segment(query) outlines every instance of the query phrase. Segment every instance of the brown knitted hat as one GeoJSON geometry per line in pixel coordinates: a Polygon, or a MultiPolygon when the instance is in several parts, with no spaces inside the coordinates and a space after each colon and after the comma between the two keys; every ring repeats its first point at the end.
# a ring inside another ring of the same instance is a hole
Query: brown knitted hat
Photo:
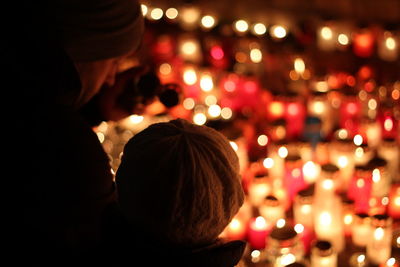
{"type": "Polygon", "coordinates": [[[237,156],[224,135],[210,127],[194,125],[182,119],[176,119],[169,122],[155,123],[134,136],[125,146],[121,164],[116,174],[116,180],[119,203],[122,211],[127,218],[132,222],[146,228],[144,229],[166,243],[193,247],[212,243],[227,225],[243,203],[244,195],[239,174],[239,165],[237,156]]]}

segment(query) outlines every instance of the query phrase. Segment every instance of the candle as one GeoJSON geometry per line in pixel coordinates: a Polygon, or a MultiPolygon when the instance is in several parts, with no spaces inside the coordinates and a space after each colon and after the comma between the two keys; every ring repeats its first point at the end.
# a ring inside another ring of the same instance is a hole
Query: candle
{"type": "Polygon", "coordinates": [[[339,167],[342,184],[342,189],[346,190],[348,188],[350,181],[353,177],[355,161],[354,163],[354,154],[355,146],[352,140],[345,138],[347,139],[337,139],[332,141],[330,145],[330,162],[339,167]]]}
{"type": "Polygon", "coordinates": [[[286,95],[285,116],[287,133],[287,137],[290,139],[295,140],[299,138],[303,132],[306,113],[305,106],[301,99],[300,95],[295,94],[291,94],[287,96],[286,95]]]}
{"type": "Polygon", "coordinates": [[[322,126],[321,125],[322,136],[327,136],[331,132],[334,125],[333,123],[334,121],[331,115],[332,113],[331,107],[330,107],[328,99],[327,94],[326,92],[313,92],[307,104],[307,110],[309,115],[317,117],[321,120],[322,126]]]}
{"type": "Polygon", "coordinates": [[[340,105],[340,119],[339,123],[341,128],[345,129],[349,132],[352,137],[358,132],[359,125],[361,120],[361,104],[356,93],[353,91],[345,91],[342,98],[342,102],[340,105]]]}
{"type": "Polygon", "coordinates": [[[371,31],[366,28],[365,29],[361,29],[358,33],[354,33],[353,36],[353,51],[357,56],[362,57],[370,57],[374,51],[374,41],[375,43],[374,37],[371,31]]]}
{"type": "Polygon", "coordinates": [[[389,197],[388,213],[392,218],[396,219],[400,219],[400,183],[396,183],[398,184],[393,184],[390,190],[389,197]]]}
{"type": "Polygon", "coordinates": [[[258,208],[260,215],[273,224],[274,224],[280,219],[286,218],[285,217],[285,212],[284,208],[280,202],[275,196],[269,195],[267,196],[266,196],[262,203],[258,208]]]}
{"type": "Polygon", "coordinates": [[[294,219],[295,223],[300,224],[301,224],[305,227],[312,229],[313,229],[313,200],[314,188],[310,186],[310,187],[307,188],[299,191],[295,198],[293,206],[293,211],[294,219]]]}
{"type": "Polygon", "coordinates": [[[370,262],[374,264],[383,264],[390,258],[391,252],[392,230],[392,222],[390,217],[386,215],[376,215],[372,217],[371,225],[372,227],[371,231],[373,234],[372,238],[370,237],[366,249],[367,253],[367,257],[370,262]]]}
{"type": "Polygon", "coordinates": [[[232,220],[228,225],[224,231],[226,236],[229,240],[244,240],[246,237],[246,227],[247,227],[244,221],[243,221],[238,217],[236,217],[232,219],[232,220]]]}
{"type": "Polygon", "coordinates": [[[347,196],[355,201],[355,211],[359,213],[368,213],[369,209],[369,201],[371,196],[372,186],[372,170],[371,166],[361,166],[357,165],[355,169],[355,174],[351,180],[347,194],[347,196]]]}
{"type": "Polygon", "coordinates": [[[251,181],[248,186],[248,194],[250,202],[253,206],[258,207],[264,202],[264,200],[270,192],[271,188],[269,183],[267,173],[265,172],[266,173],[259,172],[261,173],[256,173],[251,181]]]}
{"type": "Polygon", "coordinates": [[[334,252],[332,248],[332,244],[328,241],[322,240],[317,240],[313,246],[311,252],[311,267],[337,267],[337,253],[334,252]]]}
{"type": "Polygon", "coordinates": [[[315,159],[315,162],[321,165],[327,163],[331,162],[330,147],[330,142],[321,140],[321,141],[318,142],[316,146],[314,155],[315,159]]]}
{"type": "Polygon", "coordinates": [[[266,219],[261,216],[257,216],[259,217],[253,218],[251,219],[249,224],[248,235],[248,241],[252,249],[264,249],[266,244],[266,238],[270,229],[270,226],[268,225],[266,219]]]}
{"type": "Polygon", "coordinates": [[[316,239],[315,233],[312,228],[306,227],[301,224],[296,224],[294,227],[294,229],[298,235],[301,240],[303,244],[305,254],[309,254],[310,252],[312,242],[316,239]]]}
{"type": "Polygon", "coordinates": [[[283,182],[284,186],[287,190],[289,195],[290,201],[293,201],[294,198],[297,193],[301,190],[305,188],[306,188],[306,182],[305,184],[304,179],[302,171],[302,166],[303,164],[300,156],[298,155],[290,155],[285,158],[285,174],[283,182]]]}
{"type": "Polygon", "coordinates": [[[400,161],[400,157],[399,146],[398,142],[394,139],[390,138],[386,139],[384,139],[380,146],[378,148],[378,155],[387,161],[388,165],[388,170],[390,174],[391,178],[389,178],[393,181],[400,181],[399,169],[400,161]]]}
{"type": "Polygon", "coordinates": [[[356,252],[358,253],[355,253],[351,256],[349,261],[350,265],[350,267],[365,267],[367,266],[367,262],[366,257],[364,253],[356,252]]]}
{"type": "Polygon", "coordinates": [[[366,247],[368,241],[371,236],[371,232],[370,225],[371,218],[367,214],[363,213],[356,213],[354,217],[354,220],[352,228],[352,241],[354,245],[361,247],[366,247]]]}
{"type": "Polygon", "coordinates": [[[379,145],[381,141],[382,132],[381,127],[378,121],[374,119],[370,119],[368,120],[363,120],[362,123],[360,131],[361,131],[366,138],[369,146],[372,148],[377,148],[379,145]]]}
{"type": "Polygon", "coordinates": [[[299,239],[299,237],[294,229],[291,225],[286,224],[282,226],[278,225],[273,228],[269,236],[267,244],[266,255],[267,259],[273,267],[281,267],[286,266],[297,261],[302,261],[304,256],[304,248],[302,243],[299,239]]]}
{"type": "Polygon", "coordinates": [[[390,179],[389,174],[387,168],[387,161],[384,159],[379,157],[375,157],[368,162],[372,169],[372,190],[371,194],[374,198],[375,197],[381,198],[389,195],[390,185],[390,179]]]}
{"type": "Polygon", "coordinates": [[[335,49],[336,44],[337,34],[333,27],[328,24],[318,29],[317,42],[318,46],[321,50],[330,51],[335,49]]]}
{"type": "Polygon", "coordinates": [[[398,58],[399,50],[399,41],[391,32],[387,31],[385,31],[380,37],[380,39],[378,43],[378,53],[379,57],[387,61],[394,61],[398,58]]]}
{"type": "Polygon", "coordinates": [[[320,165],[313,162],[314,161],[309,161],[305,162],[304,160],[305,164],[303,165],[302,172],[303,170],[304,179],[308,184],[312,184],[316,182],[318,175],[319,177],[320,171],[320,165]]]}
{"type": "Polygon", "coordinates": [[[345,197],[342,199],[343,209],[343,217],[344,235],[348,237],[352,235],[352,227],[354,220],[355,215],[354,214],[354,201],[345,197]]]}

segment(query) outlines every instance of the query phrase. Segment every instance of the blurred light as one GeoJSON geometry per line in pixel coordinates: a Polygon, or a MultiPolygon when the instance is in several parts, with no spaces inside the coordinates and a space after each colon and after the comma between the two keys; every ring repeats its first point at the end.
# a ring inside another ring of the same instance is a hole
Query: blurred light
{"type": "Polygon", "coordinates": [[[171,65],[167,63],[164,63],[160,65],[159,68],[159,72],[163,75],[167,75],[171,73],[172,69],[171,65]]]}
{"type": "Polygon", "coordinates": [[[338,42],[342,45],[348,45],[349,43],[349,37],[345,34],[341,33],[343,34],[339,34],[338,37],[338,42]]]}
{"type": "Polygon", "coordinates": [[[377,107],[377,101],[375,99],[371,99],[368,101],[368,105],[369,109],[375,110],[377,107]]]}
{"type": "Polygon", "coordinates": [[[252,62],[257,63],[261,62],[262,60],[262,54],[261,50],[257,48],[254,48],[250,50],[250,58],[252,62]]]}
{"type": "Polygon", "coordinates": [[[341,168],[345,168],[348,164],[349,162],[347,157],[345,156],[340,156],[338,160],[338,166],[341,168]]]}
{"type": "Polygon", "coordinates": [[[288,149],[284,146],[283,146],[279,148],[278,151],[278,155],[282,158],[286,158],[288,155],[288,149]]]}
{"type": "Polygon", "coordinates": [[[270,34],[274,37],[280,39],[285,37],[287,33],[287,31],[283,26],[277,25],[275,25],[270,28],[270,34]]]}
{"type": "Polygon", "coordinates": [[[163,14],[163,10],[160,8],[156,8],[152,9],[150,13],[150,17],[154,20],[158,20],[162,18],[163,14]]]}
{"type": "Polygon", "coordinates": [[[395,100],[399,100],[400,96],[400,90],[398,89],[394,89],[391,94],[394,101],[395,100]]]}
{"type": "Polygon", "coordinates": [[[205,15],[207,16],[203,16],[201,20],[201,23],[203,27],[209,29],[215,26],[216,22],[215,18],[214,17],[210,15],[205,15]]]}
{"type": "Polygon", "coordinates": [[[186,84],[190,85],[194,85],[197,81],[197,75],[194,69],[190,68],[188,69],[186,69],[183,74],[183,79],[186,84]]]}
{"type": "Polygon", "coordinates": [[[224,56],[224,52],[222,48],[219,46],[213,46],[210,51],[211,56],[215,59],[217,60],[221,60],[224,56]]]}
{"type": "Polygon", "coordinates": [[[357,179],[356,183],[357,187],[361,188],[364,187],[365,183],[365,181],[364,180],[360,178],[361,179],[357,179]]]}
{"type": "Polygon", "coordinates": [[[338,137],[341,139],[347,139],[348,137],[348,131],[345,129],[340,129],[338,132],[338,137]]]}
{"type": "Polygon", "coordinates": [[[372,179],[374,183],[375,181],[375,183],[380,181],[381,179],[381,177],[379,169],[374,169],[372,173],[372,179]]]}
{"type": "Polygon", "coordinates": [[[329,89],[328,82],[326,81],[318,81],[315,86],[317,91],[320,92],[327,92],[329,89]]]}
{"type": "Polygon", "coordinates": [[[183,23],[183,26],[189,28],[194,27],[192,26],[198,25],[197,23],[200,17],[200,11],[198,8],[194,7],[185,7],[180,10],[180,17],[183,23]]]}
{"type": "Polygon", "coordinates": [[[141,10],[144,17],[146,16],[148,12],[148,8],[145,4],[141,4],[141,10]]]}
{"type": "Polygon", "coordinates": [[[207,119],[206,115],[203,113],[198,113],[194,115],[193,118],[194,123],[198,125],[204,125],[206,123],[207,119]]]}
{"type": "Polygon", "coordinates": [[[390,37],[386,38],[385,42],[385,46],[390,50],[394,50],[396,47],[396,42],[394,38],[393,37],[390,37]]]}
{"type": "Polygon", "coordinates": [[[178,10],[175,8],[168,8],[165,13],[166,17],[169,19],[173,19],[177,18],[178,14],[178,10]]]}
{"type": "Polygon", "coordinates": [[[129,116],[129,121],[134,124],[138,124],[142,122],[144,118],[143,116],[138,115],[134,114],[134,115],[129,116]]]}
{"type": "Polygon", "coordinates": [[[302,74],[305,70],[305,64],[303,60],[304,59],[298,58],[297,57],[294,61],[294,68],[296,72],[302,74]]]}
{"type": "Polygon", "coordinates": [[[268,169],[272,168],[274,165],[274,160],[271,158],[265,158],[263,162],[263,166],[268,169]]]}
{"type": "Polygon", "coordinates": [[[195,54],[198,50],[199,48],[197,42],[190,40],[183,42],[183,43],[181,47],[181,52],[186,55],[191,55],[195,54]]]}
{"type": "Polygon", "coordinates": [[[321,33],[321,37],[326,40],[331,40],[333,36],[333,32],[332,32],[331,28],[330,28],[326,26],[322,28],[320,32],[321,33]]]}
{"type": "Polygon", "coordinates": [[[231,146],[234,150],[234,151],[238,151],[238,146],[235,142],[231,141],[229,142],[231,146]]]}
{"type": "Polygon", "coordinates": [[[215,105],[211,105],[208,110],[208,114],[212,117],[215,118],[219,116],[220,116],[221,112],[221,107],[219,105],[213,104],[215,105]]]}
{"type": "Polygon", "coordinates": [[[285,219],[281,218],[282,219],[278,219],[276,223],[276,227],[279,228],[283,228],[284,227],[286,223],[285,219]]]}
{"type": "Polygon", "coordinates": [[[105,139],[105,135],[101,132],[97,132],[97,136],[101,144],[102,143],[103,143],[105,139]]]}
{"type": "Polygon", "coordinates": [[[267,29],[266,30],[266,26],[262,23],[257,23],[253,25],[253,32],[257,35],[261,35],[265,34],[267,29]]]}
{"type": "Polygon", "coordinates": [[[200,82],[200,86],[203,91],[208,92],[212,90],[214,86],[213,80],[211,76],[212,75],[207,74],[203,74],[201,77],[200,82]]]}
{"type": "Polygon", "coordinates": [[[384,129],[387,131],[391,131],[393,128],[393,120],[390,118],[386,118],[384,121],[384,129]]]}
{"type": "Polygon", "coordinates": [[[194,108],[195,107],[195,103],[194,99],[190,98],[185,98],[183,101],[183,107],[188,110],[190,110],[194,108]]]}
{"type": "Polygon", "coordinates": [[[233,114],[231,109],[228,107],[224,107],[223,109],[222,107],[221,113],[221,117],[224,119],[229,119],[231,118],[233,114]]]}
{"type": "Polygon", "coordinates": [[[301,234],[304,230],[305,229],[303,225],[301,224],[297,224],[294,226],[294,230],[295,230],[297,234],[301,234]]]}
{"type": "Polygon", "coordinates": [[[249,27],[248,23],[244,20],[239,20],[235,22],[234,26],[237,31],[243,33],[247,31],[249,27]]]}
{"type": "Polygon", "coordinates": [[[363,139],[361,135],[358,134],[354,136],[353,141],[356,146],[358,146],[362,145],[363,141],[363,139]]]}
{"type": "Polygon", "coordinates": [[[263,135],[260,135],[257,139],[258,144],[261,146],[266,146],[268,143],[268,137],[266,135],[262,134],[263,135]]]}
{"type": "Polygon", "coordinates": [[[208,95],[205,99],[205,103],[208,107],[209,106],[213,105],[217,103],[217,98],[213,95],[208,95]]]}

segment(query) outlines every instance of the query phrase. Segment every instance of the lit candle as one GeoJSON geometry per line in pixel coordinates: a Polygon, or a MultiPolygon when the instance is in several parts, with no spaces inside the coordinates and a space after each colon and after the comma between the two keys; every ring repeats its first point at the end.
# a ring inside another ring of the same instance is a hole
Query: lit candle
{"type": "Polygon", "coordinates": [[[306,163],[303,165],[302,172],[303,170],[304,179],[308,184],[312,184],[316,182],[318,175],[319,177],[320,171],[320,166],[312,161],[303,161],[306,163]]]}
{"type": "Polygon", "coordinates": [[[400,165],[400,156],[399,145],[396,139],[390,139],[392,138],[388,139],[384,139],[381,144],[378,148],[378,155],[386,160],[388,164],[388,170],[390,174],[391,178],[390,179],[395,182],[400,181],[399,167],[400,165]]]}
{"type": "Polygon", "coordinates": [[[354,33],[353,36],[353,51],[357,56],[362,57],[370,57],[372,54],[374,50],[374,41],[375,43],[374,37],[371,31],[365,28],[366,29],[361,29],[358,33],[354,33]]]}
{"type": "Polygon", "coordinates": [[[248,186],[248,194],[250,202],[253,206],[258,207],[264,202],[264,200],[270,192],[271,188],[269,183],[267,173],[256,173],[253,177],[248,186]]]}
{"type": "Polygon", "coordinates": [[[381,37],[378,43],[378,55],[383,59],[387,61],[394,61],[398,58],[399,50],[399,42],[398,38],[388,31],[385,31],[381,37]]]}
{"type": "Polygon", "coordinates": [[[312,228],[306,227],[301,224],[296,224],[294,227],[294,229],[298,235],[303,244],[305,254],[307,255],[310,253],[311,247],[312,242],[316,239],[315,233],[312,228]]]}
{"type": "Polygon", "coordinates": [[[296,224],[301,224],[308,228],[313,229],[313,197],[314,191],[313,187],[309,187],[309,188],[301,190],[298,193],[295,197],[293,208],[294,220],[296,224]]]}
{"type": "Polygon", "coordinates": [[[374,264],[385,264],[390,257],[391,253],[392,229],[392,222],[390,217],[386,215],[375,215],[372,219],[371,224],[372,228],[371,231],[373,234],[372,238],[370,238],[366,249],[367,253],[367,257],[370,262],[374,264]]]}
{"type": "Polygon", "coordinates": [[[368,241],[371,237],[371,228],[370,224],[371,218],[367,215],[369,214],[361,213],[356,213],[354,217],[354,220],[352,228],[352,241],[354,245],[361,247],[366,247],[368,241]]]}
{"type": "Polygon", "coordinates": [[[352,140],[348,139],[339,139],[337,140],[333,140],[330,145],[330,161],[334,164],[339,167],[340,171],[341,178],[342,184],[342,189],[347,189],[351,180],[353,176],[355,163],[354,160],[354,154],[355,146],[352,140]]]}
{"type": "Polygon", "coordinates": [[[375,197],[381,198],[389,195],[390,185],[391,180],[390,179],[387,167],[387,161],[384,159],[379,157],[375,157],[368,162],[372,169],[372,190],[371,194],[374,198],[375,197]]]}
{"type": "Polygon", "coordinates": [[[301,99],[299,95],[295,94],[286,96],[285,116],[287,132],[287,137],[294,140],[298,139],[301,135],[303,131],[306,113],[305,106],[301,99]]]}
{"type": "Polygon", "coordinates": [[[274,196],[270,195],[269,195],[267,196],[266,196],[262,203],[258,208],[260,215],[273,224],[274,224],[280,219],[284,219],[285,217],[285,211],[279,200],[279,199],[274,196]]]}
{"type": "Polygon", "coordinates": [[[355,169],[355,174],[351,181],[347,192],[347,196],[355,201],[355,211],[359,213],[368,213],[369,209],[369,201],[371,196],[372,186],[372,170],[371,166],[363,166],[357,165],[355,169]]]}
{"type": "Polygon", "coordinates": [[[246,230],[247,226],[246,225],[239,217],[236,217],[232,219],[232,220],[228,225],[225,230],[226,237],[230,240],[244,240],[246,237],[246,230]]]}
{"type": "Polygon", "coordinates": [[[312,248],[311,253],[311,267],[336,267],[337,265],[337,253],[334,252],[332,248],[332,244],[328,241],[323,240],[319,240],[317,241],[316,241],[312,248]]]}
{"type": "Polygon", "coordinates": [[[354,220],[355,215],[354,214],[354,201],[344,197],[342,201],[343,205],[343,217],[344,235],[348,237],[352,235],[352,227],[354,220]]]}
{"type": "Polygon", "coordinates": [[[320,118],[322,125],[321,131],[323,136],[327,136],[331,131],[334,125],[334,121],[331,115],[332,110],[329,104],[329,103],[326,92],[313,92],[308,102],[307,106],[308,114],[312,116],[314,116],[320,118]]]}
{"type": "Polygon", "coordinates": [[[360,131],[366,136],[367,140],[369,146],[373,148],[377,148],[381,142],[381,138],[382,134],[381,127],[378,121],[374,119],[370,119],[368,120],[363,120],[362,123],[360,131]]]}
{"type": "Polygon", "coordinates": [[[326,141],[319,141],[316,146],[314,155],[315,159],[315,162],[319,164],[320,165],[331,162],[330,147],[330,142],[326,141]]]}
{"type": "Polygon", "coordinates": [[[326,51],[330,51],[335,49],[336,41],[337,38],[336,35],[337,34],[332,26],[327,24],[320,28],[319,27],[318,34],[317,43],[319,48],[326,51]]]}
{"type": "Polygon", "coordinates": [[[267,221],[261,216],[257,216],[259,217],[253,218],[251,219],[249,224],[248,235],[247,237],[250,245],[253,249],[264,249],[266,244],[266,240],[268,233],[271,228],[267,223],[267,221]]]}
{"type": "Polygon", "coordinates": [[[343,95],[342,103],[340,105],[340,127],[347,130],[353,137],[358,131],[359,126],[361,119],[361,103],[358,99],[358,95],[353,91],[346,91],[343,95]]]}
{"type": "Polygon", "coordinates": [[[302,166],[303,164],[300,156],[298,155],[288,155],[285,159],[285,174],[283,182],[284,186],[288,192],[290,200],[292,202],[296,194],[307,186],[304,180],[303,174],[302,171],[302,166]]]}
{"type": "Polygon", "coordinates": [[[389,200],[388,213],[392,218],[396,219],[400,219],[400,183],[396,183],[398,184],[393,184],[390,190],[389,196],[389,200]]]}

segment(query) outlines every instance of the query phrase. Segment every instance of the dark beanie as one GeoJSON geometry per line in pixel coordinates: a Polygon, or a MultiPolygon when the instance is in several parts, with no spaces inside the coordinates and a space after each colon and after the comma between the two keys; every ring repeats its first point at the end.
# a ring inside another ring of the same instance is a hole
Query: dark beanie
{"type": "Polygon", "coordinates": [[[142,36],[144,31],[144,21],[139,2],[136,0],[52,0],[49,5],[49,14],[53,28],[57,33],[62,44],[72,59],[76,61],[93,61],[107,59],[122,56],[137,49],[142,40],[142,36]]]}
{"type": "Polygon", "coordinates": [[[124,215],[133,223],[144,227],[144,231],[148,232],[157,237],[163,242],[176,245],[192,247],[211,243],[215,241],[237,212],[243,203],[244,195],[239,174],[239,164],[237,156],[224,135],[212,128],[205,126],[198,126],[182,119],[171,120],[171,121],[152,124],[129,140],[124,149],[121,163],[116,175],[116,180],[119,204],[124,215]]]}

